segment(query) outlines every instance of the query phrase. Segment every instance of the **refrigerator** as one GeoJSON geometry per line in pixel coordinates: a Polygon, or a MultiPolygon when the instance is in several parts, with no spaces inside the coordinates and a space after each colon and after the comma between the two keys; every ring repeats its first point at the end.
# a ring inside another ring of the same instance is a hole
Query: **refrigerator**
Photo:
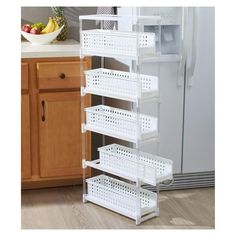
{"type": "MultiPolygon", "coordinates": [[[[142,144],[142,150],[168,158],[172,160],[174,164],[175,182],[171,188],[182,188],[208,186],[214,185],[214,76],[214,52],[215,48],[214,43],[214,31],[215,27],[214,18],[214,7],[118,7],[118,15],[161,15],[161,28],[149,25],[144,27],[144,31],[154,32],[160,34],[161,44],[160,52],[159,56],[143,63],[141,69],[142,73],[148,72],[159,77],[160,96],[160,100],[146,103],[141,106],[141,112],[159,117],[160,136],[160,140],[142,144]]],[[[113,68],[118,68],[129,71],[133,70],[131,61],[126,61],[106,59],[106,67],[113,68]]],[[[118,29],[127,31],[132,30],[132,22],[118,23],[118,29]]],[[[121,102],[115,101],[125,108],[133,104],[121,104],[121,102]]],[[[108,103],[115,106],[114,101],[108,101],[108,103]]]]}

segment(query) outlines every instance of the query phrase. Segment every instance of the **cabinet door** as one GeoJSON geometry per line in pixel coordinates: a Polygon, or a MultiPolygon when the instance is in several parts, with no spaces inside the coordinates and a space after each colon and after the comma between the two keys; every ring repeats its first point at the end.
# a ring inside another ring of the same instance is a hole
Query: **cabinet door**
{"type": "Polygon", "coordinates": [[[29,96],[28,94],[25,94],[21,95],[21,171],[22,179],[26,179],[31,177],[31,168],[30,149],[30,122],[29,103],[29,96]]]}
{"type": "Polygon", "coordinates": [[[183,173],[193,172],[214,171],[214,7],[200,7],[198,13],[197,39],[198,38],[196,50],[196,61],[194,73],[192,78],[192,82],[190,85],[190,75],[186,79],[185,102],[184,128],[183,153],[183,173]]]}
{"type": "Polygon", "coordinates": [[[80,101],[80,92],[59,92],[57,93],[44,93],[39,95],[39,137],[40,173],[41,177],[48,177],[80,175],[82,174],[81,130],[80,101]]]}

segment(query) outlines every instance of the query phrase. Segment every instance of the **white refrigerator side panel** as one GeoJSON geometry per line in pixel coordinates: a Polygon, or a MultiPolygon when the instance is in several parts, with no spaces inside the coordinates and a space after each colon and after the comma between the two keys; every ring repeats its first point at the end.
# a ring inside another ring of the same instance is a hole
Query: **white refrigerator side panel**
{"type": "MultiPolygon", "coordinates": [[[[177,85],[177,79],[179,67],[179,61],[175,62],[164,62],[160,64],[160,73],[159,71],[157,62],[151,63],[144,63],[141,67],[141,72],[145,74],[157,75],[160,79],[160,115],[158,113],[160,129],[160,142],[154,141],[149,141],[141,146],[141,150],[173,160],[173,165],[174,173],[181,173],[182,159],[182,135],[183,113],[183,105],[184,85],[180,86],[177,85]]],[[[181,16],[181,8],[171,7],[141,7],[139,10],[131,7],[118,8],[118,15],[135,15],[138,11],[142,15],[158,15],[161,13],[164,18],[162,19],[162,23],[171,24],[180,24],[181,16]]],[[[141,112],[156,116],[158,111],[158,106],[157,102],[152,102],[141,105],[141,112]]],[[[133,28],[131,24],[120,22],[118,28],[124,30],[130,30],[133,28]]],[[[129,63],[122,61],[124,63],[131,68],[131,63],[129,63]]]]}
{"type": "Polygon", "coordinates": [[[183,154],[183,173],[209,171],[214,170],[214,76],[214,26],[214,8],[208,7],[200,7],[198,12],[197,37],[197,54],[195,69],[192,79],[192,86],[189,85],[189,77],[186,78],[185,108],[184,129],[183,154]]]}
{"type": "MultiPolygon", "coordinates": [[[[159,116],[160,122],[160,142],[150,142],[142,146],[140,150],[146,151],[150,153],[159,155],[169,159],[173,160],[173,169],[174,173],[181,173],[181,166],[182,144],[182,133],[183,111],[183,98],[184,90],[183,86],[177,86],[177,80],[179,64],[178,62],[171,62],[167,63],[160,63],[160,112],[159,116]]],[[[152,102],[141,105],[141,112],[148,114],[154,115],[157,110],[158,105],[156,102],[152,102]]],[[[158,72],[156,63],[150,63],[142,65],[142,73],[153,71],[152,72],[153,75],[158,72]]]]}

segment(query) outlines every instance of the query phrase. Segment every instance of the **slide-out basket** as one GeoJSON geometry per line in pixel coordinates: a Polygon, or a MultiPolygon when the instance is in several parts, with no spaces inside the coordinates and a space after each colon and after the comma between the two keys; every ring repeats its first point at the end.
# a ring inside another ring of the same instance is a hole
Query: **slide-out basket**
{"type": "MultiPolygon", "coordinates": [[[[98,175],[100,176],[93,177],[86,180],[88,189],[88,193],[87,194],[86,199],[104,207],[108,208],[119,213],[127,216],[131,218],[136,219],[137,213],[137,188],[133,185],[124,182],[104,175],[98,175]]],[[[143,215],[155,211],[157,207],[157,194],[153,192],[140,188],[141,215],[143,215]]]]}
{"type": "Polygon", "coordinates": [[[146,33],[148,32],[142,33],[130,32],[110,30],[103,30],[95,29],[93,30],[88,30],[82,31],[81,43],[82,51],[84,55],[92,55],[110,57],[115,57],[136,58],[138,55],[155,54],[155,33],[146,33]]]}
{"type": "Polygon", "coordinates": [[[116,144],[109,145],[98,148],[99,153],[100,165],[105,168],[109,170],[114,170],[118,175],[122,176],[126,176],[132,180],[137,180],[137,175],[141,181],[152,185],[156,185],[156,184],[166,180],[170,180],[173,178],[172,173],[172,166],[173,164],[171,160],[154,155],[140,151],[138,156],[138,152],[136,149],[132,149],[127,147],[116,144]]]}
{"type": "Polygon", "coordinates": [[[139,98],[144,99],[156,97],[158,96],[158,77],[154,76],[147,75],[141,74],[139,76],[135,73],[126,72],[114,70],[100,68],[98,69],[89,70],[85,71],[86,79],[86,88],[83,90],[87,93],[103,96],[109,97],[135,102],[139,98]],[[138,83],[140,79],[140,83],[138,83]]]}
{"type": "Polygon", "coordinates": [[[138,122],[136,113],[125,110],[103,105],[96,106],[85,108],[86,114],[86,125],[83,127],[88,130],[106,135],[117,138],[136,143],[138,139],[139,140],[145,140],[145,139],[157,137],[158,133],[158,122],[156,117],[140,114],[138,122]]]}

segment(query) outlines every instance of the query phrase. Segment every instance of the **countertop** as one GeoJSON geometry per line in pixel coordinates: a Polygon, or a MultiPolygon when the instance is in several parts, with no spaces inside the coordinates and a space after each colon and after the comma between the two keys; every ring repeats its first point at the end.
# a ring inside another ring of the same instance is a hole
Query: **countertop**
{"type": "Polygon", "coordinates": [[[26,41],[22,41],[21,44],[21,58],[33,58],[62,57],[79,57],[80,48],[80,44],[76,40],[70,39],[69,39],[65,41],[57,41],[53,43],[45,45],[32,45],[30,42],[26,41]]]}

